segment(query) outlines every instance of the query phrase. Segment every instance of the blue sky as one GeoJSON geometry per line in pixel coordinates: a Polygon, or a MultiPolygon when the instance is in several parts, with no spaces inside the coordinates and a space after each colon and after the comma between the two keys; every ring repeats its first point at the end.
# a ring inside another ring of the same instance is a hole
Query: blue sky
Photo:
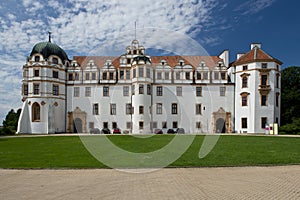
{"type": "Polygon", "coordinates": [[[134,21],[137,21],[137,38],[147,48],[155,48],[184,54],[197,55],[206,53],[198,49],[199,46],[204,48],[209,55],[217,55],[226,49],[230,50],[230,60],[234,61],[236,54],[250,51],[250,42],[260,42],[264,50],[284,63],[284,67],[294,65],[300,66],[298,59],[300,53],[299,46],[300,42],[299,1],[292,0],[180,0],[167,1],[163,0],[96,0],[92,1],[84,0],[51,0],[47,1],[39,0],[0,0],[0,80],[1,95],[0,100],[0,123],[11,108],[21,108],[21,94],[22,66],[36,43],[48,40],[47,31],[53,31],[53,41],[62,47],[68,54],[70,59],[75,55],[117,55],[123,53],[126,47],[134,38],[134,21]]]}

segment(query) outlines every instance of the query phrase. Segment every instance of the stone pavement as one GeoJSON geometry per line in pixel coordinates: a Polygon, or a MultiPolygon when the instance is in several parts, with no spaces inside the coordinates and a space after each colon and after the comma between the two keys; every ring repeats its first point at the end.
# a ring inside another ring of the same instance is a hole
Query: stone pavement
{"type": "Polygon", "coordinates": [[[145,173],[129,173],[106,169],[70,170],[0,170],[0,199],[5,200],[28,199],[32,200],[37,199],[50,200],[69,199],[82,199],[86,200],[101,199],[147,200],[168,199],[247,199],[300,199],[300,165],[293,166],[265,167],[245,167],[223,168],[189,168],[161,169],[153,172],[145,173]]]}

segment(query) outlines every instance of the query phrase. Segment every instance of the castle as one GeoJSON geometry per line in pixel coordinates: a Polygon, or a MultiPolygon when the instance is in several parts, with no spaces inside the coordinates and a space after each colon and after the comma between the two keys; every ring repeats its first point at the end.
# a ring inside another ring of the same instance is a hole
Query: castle
{"type": "Polygon", "coordinates": [[[280,68],[282,63],[262,50],[261,44],[251,44],[251,50],[247,53],[238,55],[236,61],[229,63],[229,50],[224,51],[218,56],[151,56],[146,54],[145,48],[134,39],[123,55],[117,57],[109,56],[75,56],[71,61],[64,50],[50,41],[36,44],[33,48],[23,68],[22,95],[23,105],[18,127],[18,133],[35,134],[70,133],[88,133],[105,128],[113,129],[118,128],[123,132],[138,134],[143,133],[153,133],[155,129],[161,129],[165,132],[169,129],[183,128],[186,133],[264,133],[266,124],[276,123],[280,124],[280,68]]]}

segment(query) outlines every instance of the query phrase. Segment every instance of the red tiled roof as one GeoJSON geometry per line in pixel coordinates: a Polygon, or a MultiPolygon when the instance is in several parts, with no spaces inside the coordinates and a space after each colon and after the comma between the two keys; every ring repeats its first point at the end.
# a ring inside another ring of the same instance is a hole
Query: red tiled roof
{"type": "MultiPolygon", "coordinates": [[[[223,60],[217,56],[153,56],[152,55],[151,60],[153,66],[158,66],[162,62],[160,61],[165,60],[167,65],[171,66],[172,68],[178,65],[179,65],[179,60],[183,60],[185,65],[190,65],[194,67],[194,68],[200,66],[200,62],[205,62],[205,66],[208,66],[209,68],[213,68],[219,64],[217,63],[223,60]]],[[[79,65],[84,68],[85,68],[90,60],[93,60],[95,65],[99,68],[102,68],[105,64],[107,60],[111,60],[113,65],[117,68],[120,66],[120,57],[106,56],[74,56],[73,60],[76,60],[79,65]]]]}
{"type": "Polygon", "coordinates": [[[282,62],[276,59],[269,55],[265,52],[259,48],[257,47],[255,47],[249,52],[242,56],[237,60],[231,63],[230,66],[233,66],[245,64],[255,62],[275,62],[281,65],[282,65],[282,62]]]}

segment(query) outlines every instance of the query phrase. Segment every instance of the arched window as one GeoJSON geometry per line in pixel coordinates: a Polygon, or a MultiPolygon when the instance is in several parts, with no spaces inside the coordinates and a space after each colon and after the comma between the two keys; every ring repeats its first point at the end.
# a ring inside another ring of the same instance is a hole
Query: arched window
{"type": "Polygon", "coordinates": [[[247,88],[248,86],[248,77],[243,77],[242,80],[242,88],[247,88]]]}
{"type": "Polygon", "coordinates": [[[40,105],[38,103],[34,103],[32,106],[32,120],[33,122],[37,122],[40,121],[40,105]]]}
{"type": "Polygon", "coordinates": [[[54,64],[58,64],[58,59],[56,58],[52,58],[52,63],[54,64]]]}
{"type": "Polygon", "coordinates": [[[35,62],[39,62],[40,60],[40,56],[35,56],[35,62]]]}

